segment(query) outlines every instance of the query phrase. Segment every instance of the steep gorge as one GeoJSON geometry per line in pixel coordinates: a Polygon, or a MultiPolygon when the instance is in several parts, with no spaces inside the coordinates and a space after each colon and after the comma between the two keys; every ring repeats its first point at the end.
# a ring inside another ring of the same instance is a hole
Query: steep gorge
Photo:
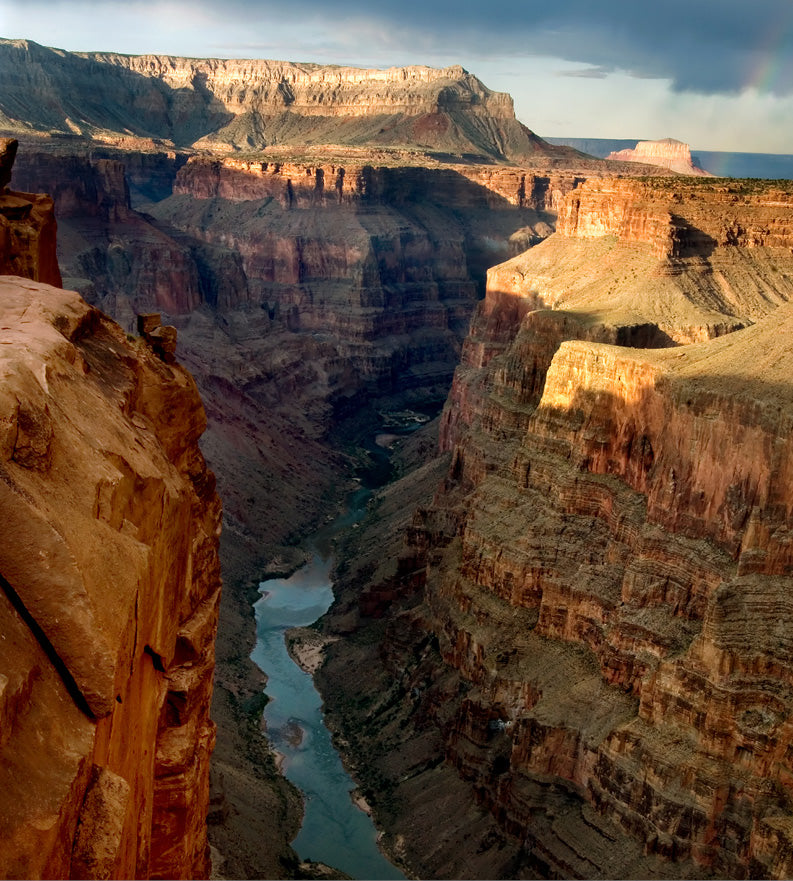
{"type": "Polygon", "coordinates": [[[258,730],[262,683],[245,660],[251,637],[249,600],[261,575],[292,570],[304,557],[298,541],[339,504],[360,454],[354,445],[384,412],[441,402],[462,349],[462,359],[439,430],[443,458],[429,463],[423,434],[405,444],[396,464],[410,473],[378,501],[375,534],[359,529],[350,546],[342,596],[325,628],[345,638],[329,647],[322,677],[333,723],[346,741],[393,853],[418,875],[470,877],[787,874],[784,635],[754,647],[741,628],[749,598],[772,623],[785,614],[787,504],[768,477],[787,468],[786,355],[772,328],[786,328],[791,286],[791,194],[782,187],[658,180],[588,180],[592,165],[550,155],[527,167],[444,163],[424,150],[281,150],[240,158],[120,150],[51,139],[17,165],[19,188],[51,191],[59,217],[63,278],[131,330],[135,312],[161,310],[179,330],[178,356],[196,375],[210,423],[202,448],[216,468],[226,510],[222,552],[228,589],[222,609],[214,713],[220,725],[210,819],[224,874],[300,873],[286,844],[300,815],[294,794],[277,777],[258,730]],[[777,378],[764,386],[760,359],[745,376],[732,369],[766,347],[777,378]],[[533,246],[489,273],[486,300],[477,307],[487,266],[533,246]],[[721,455],[734,448],[734,468],[726,481],[721,455]],[[345,674],[352,662],[370,674],[359,682],[345,674]],[[411,544],[399,551],[394,538],[405,527],[411,544]]]}
{"type": "Polygon", "coordinates": [[[160,311],[178,330],[177,356],[196,376],[210,424],[201,445],[216,472],[225,510],[221,552],[226,590],[221,607],[213,713],[220,728],[213,763],[210,836],[227,875],[291,875],[299,870],[287,843],[296,832],[300,809],[295,793],[278,777],[259,729],[263,680],[247,659],[252,633],[250,604],[262,575],[292,570],[303,558],[297,542],[339,505],[359,457],[349,459],[350,441],[379,424],[378,412],[442,402],[488,265],[549,234],[562,197],[582,178],[577,169],[375,166],[346,162],[333,168],[311,163],[268,163],[101,150],[44,152],[26,149],[14,170],[16,186],[51,191],[59,221],[59,253],[65,281],[132,331],[136,312],[160,311]],[[316,189],[319,174],[331,182],[340,176],[343,186],[316,189]]]}
{"type": "Polygon", "coordinates": [[[556,235],[488,273],[488,294],[475,316],[440,427],[440,446],[449,464],[440,486],[428,479],[398,562],[372,561],[368,548],[381,542],[376,516],[353,541],[360,562],[342,573],[342,598],[325,631],[358,635],[329,645],[321,682],[331,722],[365,759],[359,766],[368,797],[385,818],[390,844],[419,875],[485,877],[689,877],[787,877],[791,871],[787,593],[790,583],[788,482],[791,414],[790,360],[793,194],[776,184],[589,181],[566,198],[556,235]],[[347,684],[339,673],[350,662],[372,669],[370,684],[347,684]],[[449,836],[445,820],[453,811],[460,833],[449,836]]]}

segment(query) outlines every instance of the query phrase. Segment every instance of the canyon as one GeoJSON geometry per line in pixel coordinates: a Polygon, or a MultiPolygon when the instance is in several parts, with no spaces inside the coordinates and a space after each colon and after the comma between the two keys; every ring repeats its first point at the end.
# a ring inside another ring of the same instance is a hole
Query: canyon
{"type": "Polygon", "coordinates": [[[667,168],[596,160],[534,140],[506,100],[460,68],[384,70],[65,52],[0,40],[0,69],[9,72],[0,128],[20,137],[16,164],[0,164],[6,332],[22,334],[7,375],[26,378],[9,403],[6,468],[14,501],[71,556],[91,637],[66,639],[41,591],[3,575],[17,618],[1,734],[14,761],[36,763],[31,687],[53,694],[67,719],[58,786],[45,788],[57,824],[34,821],[32,811],[11,817],[5,874],[204,876],[210,870],[202,817],[208,815],[215,873],[225,877],[313,877],[288,846],[300,824],[300,798],[278,773],[261,729],[265,679],[251,664],[252,606],[260,579],[293,573],[308,557],[302,541],[340,509],[348,492],[376,467],[366,446],[406,411],[442,414],[408,437],[392,439],[392,479],[336,550],[336,604],[320,623],[325,658],[316,675],[329,723],[383,834],[387,854],[408,874],[419,877],[783,877],[791,873],[788,628],[793,194],[785,184],[668,176],[667,168]],[[137,118],[114,119],[85,96],[103,75],[137,118]],[[26,829],[44,829],[26,864],[11,862],[26,829]],[[210,644],[218,619],[208,784],[210,644]],[[137,315],[162,314],[141,337],[137,315]],[[110,621],[99,596],[119,597],[110,621]],[[93,429],[86,408],[104,398],[93,429]]]}
{"type": "Polygon", "coordinates": [[[226,589],[220,609],[212,716],[218,725],[209,808],[209,835],[220,870],[229,876],[289,877],[305,872],[288,844],[300,827],[298,794],[278,775],[260,726],[264,679],[247,658],[253,643],[251,604],[262,576],[290,571],[305,558],[298,542],[341,505],[355,472],[372,466],[357,440],[381,423],[383,413],[414,406],[438,408],[445,398],[471,313],[483,288],[486,266],[550,234],[557,204],[582,177],[578,169],[429,165],[369,165],[349,156],[340,164],[270,162],[100,148],[43,150],[40,141],[25,140],[14,168],[14,185],[20,190],[50,193],[57,217],[59,258],[64,284],[113,316],[128,334],[137,334],[136,314],[156,312],[178,331],[177,358],[195,374],[209,421],[201,447],[215,470],[224,504],[224,530],[219,543],[226,589]]]}
{"type": "Polygon", "coordinates": [[[439,428],[441,456],[419,493],[419,471],[406,478],[405,491],[420,499],[413,517],[393,512],[398,486],[390,487],[345,556],[358,561],[341,573],[338,608],[323,624],[331,643],[319,678],[333,728],[351,744],[369,803],[383,811],[392,847],[415,875],[458,877],[787,877],[791,872],[787,617],[790,505],[786,499],[791,409],[789,338],[793,289],[793,192],[780,183],[589,180],[566,197],[554,236],[488,272],[487,296],[477,309],[439,428]],[[381,561],[381,520],[406,531],[407,544],[381,561]],[[340,671],[352,662],[371,669],[371,684],[345,682],[340,671]],[[452,812],[462,833],[449,838],[440,819],[452,812]]]}

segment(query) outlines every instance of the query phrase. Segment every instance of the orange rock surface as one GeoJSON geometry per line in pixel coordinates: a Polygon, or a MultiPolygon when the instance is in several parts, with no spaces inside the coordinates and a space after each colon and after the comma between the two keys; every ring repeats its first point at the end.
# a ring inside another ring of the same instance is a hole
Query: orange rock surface
{"type": "Polygon", "coordinates": [[[622,150],[610,153],[606,159],[642,163],[660,166],[674,172],[695,176],[712,176],[694,163],[690,151],[689,145],[676,140],[667,138],[655,141],[640,141],[635,148],[622,150]]]}
{"type": "MultiPolygon", "coordinates": [[[[207,877],[209,869],[206,823],[209,761],[215,734],[209,714],[220,581],[218,554],[220,503],[197,443],[206,421],[193,379],[181,366],[163,361],[143,341],[128,338],[116,324],[72,292],[17,276],[0,275],[0,505],[5,534],[0,551],[0,870],[2,877],[207,877]]],[[[27,266],[34,275],[38,258],[26,262],[19,236],[12,241],[12,266],[27,266]]]]}
{"type": "Polygon", "coordinates": [[[0,141],[0,274],[15,274],[58,286],[62,283],[56,255],[56,225],[52,200],[49,196],[10,191],[7,186],[11,178],[11,172],[17,150],[17,140],[3,137],[0,141]]]}
{"type": "Polygon", "coordinates": [[[6,877],[198,877],[207,875],[206,818],[209,757],[215,735],[209,712],[220,579],[217,554],[220,506],[197,443],[206,422],[194,382],[182,368],[164,363],[141,342],[130,342],[116,325],[73,293],[12,276],[0,277],[2,479],[0,501],[5,533],[0,556],[3,639],[0,643],[2,743],[0,769],[0,871],[6,877]]]}

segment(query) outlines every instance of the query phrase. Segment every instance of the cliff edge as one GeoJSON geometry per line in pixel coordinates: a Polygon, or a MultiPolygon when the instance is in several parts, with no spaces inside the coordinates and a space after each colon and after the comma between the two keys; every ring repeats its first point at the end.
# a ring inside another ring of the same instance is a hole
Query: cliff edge
{"type": "Polygon", "coordinates": [[[220,577],[217,553],[221,506],[197,443],[206,422],[194,381],[183,368],[163,360],[144,340],[127,337],[116,324],[73,292],[18,276],[0,276],[0,511],[4,526],[0,563],[0,870],[2,877],[207,877],[209,868],[206,828],[209,759],[215,730],[209,715],[220,577]]]}

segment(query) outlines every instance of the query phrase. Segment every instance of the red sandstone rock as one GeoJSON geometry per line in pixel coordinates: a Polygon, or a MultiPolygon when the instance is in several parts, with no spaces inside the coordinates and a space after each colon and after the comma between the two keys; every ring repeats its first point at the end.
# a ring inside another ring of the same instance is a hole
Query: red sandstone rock
{"type": "Polygon", "coordinates": [[[0,144],[0,274],[16,274],[57,286],[61,286],[61,277],[55,253],[56,224],[53,209],[53,201],[47,196],[9,191],[6,186],[10,180],[18,142],[13,139],[1,139],[0,144]]]}
{"type": "Polygon", "coordinates": [[[10,276],[0,280],[3,393],[0,402],[4,478],[0,500],[6,536],[0,555],[3,595],[3,723],[0,798],[0,870],[5,876],[200,877],[208,872],[205,822],[213,728],[208,716],[213,664],[213,640],[220,584],[217,554],[220,508],[196,442],[206,423],[192,378],[178,365],[167,366],[139,344],[131,344],[117,326],[72,293],[10,276]],[[181,763],[160,763],[159,753],[177,737],[183,740],[181,763]]]}
{"type": "Polygon", "coordinates": [[[10,183],[12,169],[18,146],[18,142],[14,139],[10,138],[0,139],[0,192],[10,183]]]}

